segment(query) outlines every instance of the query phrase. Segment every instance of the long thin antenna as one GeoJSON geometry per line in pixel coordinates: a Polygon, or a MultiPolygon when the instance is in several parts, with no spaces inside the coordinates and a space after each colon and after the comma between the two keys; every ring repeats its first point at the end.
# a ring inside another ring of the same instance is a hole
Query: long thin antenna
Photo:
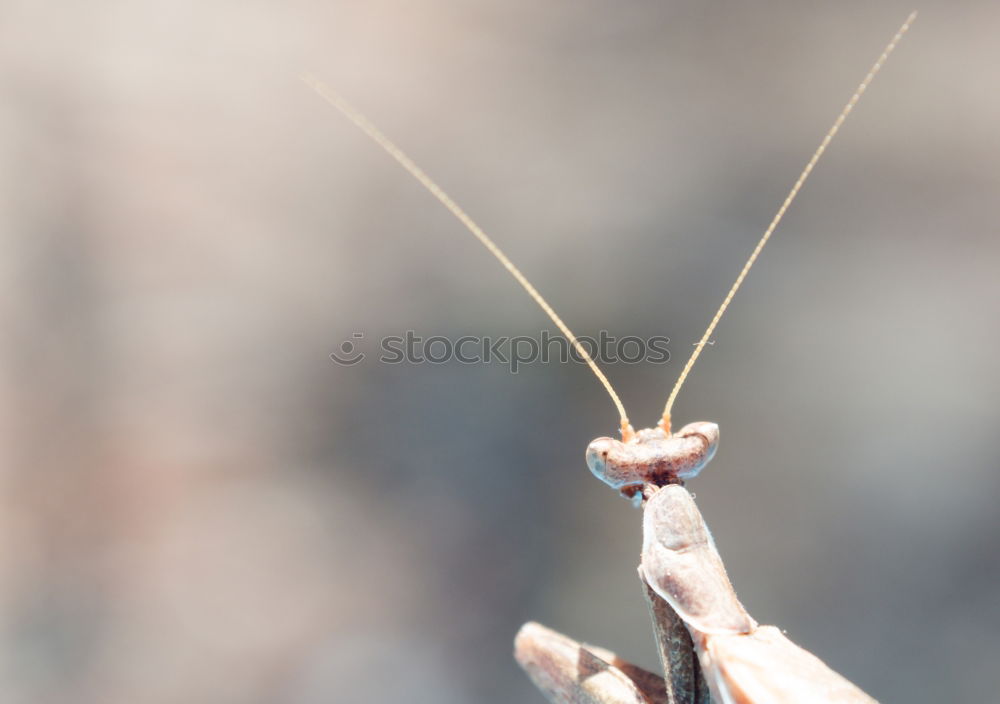
{"type": "Polygon", "coordinates": [[[544,298],[495,243],[450,196],[411,159],[360,112],[327,85],[314,77],[306,75],[300,78],[325,100],[351,121],[393,158],[425,188],[472,233],[503,266],[542,309],[571,343],[579,355],[587,364],[607,391],[619,412],[622,435],[625,440],[631,439],[634,433],[621,400],[606,377],[587,350],[544,298]]]}
{"type": "Polygon", "coordinates": [[[853,109],[889,56],[916,18],[917,12],[912,12],[884,49],[845,106],[802,171],[748,259],[685,365],[669,396],[659,426],[670,433],[671,411],[677,395],[716,327],[748,273],[806,180],[847,117],[853,109]]]}

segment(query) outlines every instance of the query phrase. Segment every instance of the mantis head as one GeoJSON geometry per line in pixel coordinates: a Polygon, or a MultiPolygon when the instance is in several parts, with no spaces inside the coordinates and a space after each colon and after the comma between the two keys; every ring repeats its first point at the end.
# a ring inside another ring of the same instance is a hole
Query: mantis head
{"type": "Polygon", "coordinates": [[[587,447],[586,460],[592,473],[611,487],[620,491],[624,496],[641,500],[640,489],[647,484],[660,486],[682,482],[697,475],[714,456],[719,443],[719,429],[717,424],[709,422],[697,422],[686,425],[673,435],[661,427],[640,430],[624,442],[605,436],[595,440],[587,447]]]}

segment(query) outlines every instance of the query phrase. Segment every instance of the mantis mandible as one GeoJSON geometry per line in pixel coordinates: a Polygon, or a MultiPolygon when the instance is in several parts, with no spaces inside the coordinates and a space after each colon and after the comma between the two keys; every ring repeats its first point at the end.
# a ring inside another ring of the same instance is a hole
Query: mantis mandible
{"type": "Polygon", "coordinates": [[[720,439],[718,425],[707,422],[690,423],[674,433],[670,418],[677,395],[744,279],[834,136],[915,18],[916,12],[909,16],[879,56],[805,166],[754,249],[679,375],[656,427],[635,431],[620,399],[591,355],[549,304],[487,234],[433,180],[371,122],[330,88],[308,76],[303,80],[387,152],[449,210],[499,261],[559,328],[608,392],[619,414],[621,441],[603,436],[587,447],[586,461],[593,474],[643,509],[643,541],[639,574],[646,591],[664,669],[664,678],[625,662],[607,650],[583,645],[533,622],[523,626],[515,641],[515,658],[550,701],[598,704],[706,702],[760,704],[766,702],[872,702],[876,701],[814,656],[790,641],[776,626],[760,626],[740,604],[703,518],[684,482],[696,476],[714,456],[720,439]]]}

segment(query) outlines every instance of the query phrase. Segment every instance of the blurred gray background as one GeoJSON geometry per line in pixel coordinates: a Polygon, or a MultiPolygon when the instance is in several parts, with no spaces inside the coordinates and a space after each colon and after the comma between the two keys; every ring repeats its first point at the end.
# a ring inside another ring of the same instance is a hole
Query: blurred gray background
{"type": "MultiPolygon", "coordinates": [[[[538,335],[549,323],[497,263],[417,184],[295,78],[310,70],[338,88],[411,153],[504,247],[578,334],[669,335],[674,358],[668,365],[612,365],[608,370],[637,425],[654,423],[679,368],[805,160],[911,5],[906,3],[482,2],[31,2],[0,1],[0,351],[0,688],[7,703],[542,702],[510,657],[514,632],[530,618],[655,667],[651,633],[636,574],[641,515],[590,476],[582,459],[588,440],[616,431],[616,415],[603,390],[582,365],[532,365],[513,376],[501,365],[334,365],[327,356],[356,331],[371,345],[382,335],[538,335]]],[[[1000,5],[982,2],[930,2],[793,207],[679,398],[674,421],[716,420],[724,437],[716,461],[692,485],[746,607],[884,701],[991,701],[1000,682],[998,374],[1000,125],[1000,5]]]]}

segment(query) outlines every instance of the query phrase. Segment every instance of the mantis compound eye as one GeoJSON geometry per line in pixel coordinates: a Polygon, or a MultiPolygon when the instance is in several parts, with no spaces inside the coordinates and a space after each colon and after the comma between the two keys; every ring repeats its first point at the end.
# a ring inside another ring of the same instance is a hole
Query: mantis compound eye
{"type": "Polygon", "coordinates": [[[697,475],[714,456],[719,443],[719,431],[716,423],[698,422],[686,426],[671,436],[659,427],[639,431],[631,441],[623,442],[607,437],[597,438],[587,447],[586,460],[592,473],[611,487],[629,496],[635,496],[634,488],[647,484],[661,486],[682,482],[697,475]]]}
{"type": "Polygon", "coordinates": [[[619,488],[624,484],[615,477],[609,477],[607,473],[609,459],[616,446],[624,446],[623,442],[607,437],[603,437],[595,440],[588,445],[586,456],[586,462],[591,472],[599,479],[603,481],[613,488],[619,488]]]}

